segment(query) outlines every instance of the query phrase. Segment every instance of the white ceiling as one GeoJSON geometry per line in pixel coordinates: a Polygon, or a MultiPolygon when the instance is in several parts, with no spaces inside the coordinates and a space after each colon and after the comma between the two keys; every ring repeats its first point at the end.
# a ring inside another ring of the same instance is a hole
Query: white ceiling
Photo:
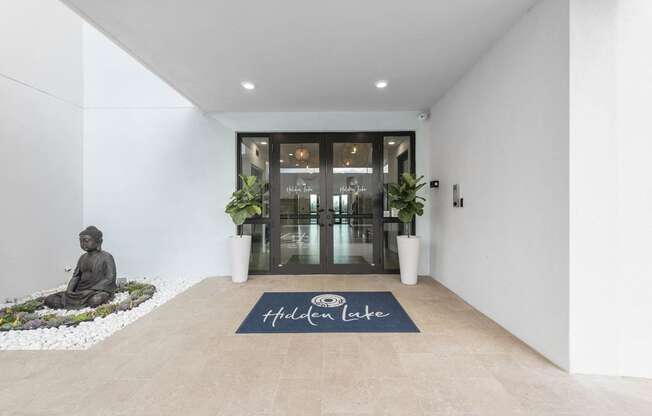
{"type": "Polygon", "coordinates": [[[536,0],[291,0],[62,0],[150,69],[205,111],[367,111],[428,109],[536,0]],[[245,91],[239,83],[244,80],[254,81],[255,91],[245,91]],[[374,82],[380,79],[389,80],[389,86],[383,90],[375,89],[374,82]]]}

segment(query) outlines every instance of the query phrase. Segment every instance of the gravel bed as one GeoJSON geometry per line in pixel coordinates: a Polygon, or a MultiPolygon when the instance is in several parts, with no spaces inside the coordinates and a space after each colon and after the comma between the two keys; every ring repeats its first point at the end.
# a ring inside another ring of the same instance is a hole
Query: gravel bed
{"type": "MultiPolygon", "coordinates": [[[[153,310],[200,281],[201,279],[180,278],[174,279],[154,278],[150,279],[129,279],[155,285],[157,290],[151,299],[130,310],[115,312],[103,318],[98,318],[88,322],[82,322],[78,325],[73,327],[45,328],[30,330],[0,332],[0,350],[84,350],[104,339],[153,310]]],[[[40,296],[45,292],[40,292],[21,300],[22,301],[40,296]]],[[[80,313],[77,309],[74,313],[80,313]]]]}

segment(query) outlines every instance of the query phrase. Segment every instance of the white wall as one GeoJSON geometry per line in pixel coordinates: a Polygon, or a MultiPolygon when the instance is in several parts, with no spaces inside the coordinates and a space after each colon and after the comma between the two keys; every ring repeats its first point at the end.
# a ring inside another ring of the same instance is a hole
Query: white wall
{"type": "Polygon", "coordinates": [[[649,120],[649,104],[652,99],[652,59],[647,51],[652,34],[652,3],[645,0],[574,0],[571,9],[571,82],[570,86],[571,146],[571,273],[570,278],[571,372],[652,377],[652,265],[652,181],[652,165],[648,162],[652,151],[652,127],[649,120]]]}
{"type": "Polygon", "coordinates": [[[570,9],[570,144],[570,335],[571,372],[618,374],[618,328],[620,321],[617,304],[620,269],[618,262],[618,147],[616,133],[617,98],[616,71],[616,0],[573,0],[570,9]]]}
{"type": "Polygon", "coordinates": [[[431,176],[441,181],[441,187],[432,199],[432,275],[475,307],[560,366],[568,369],[568,191],[568,3],[563,0],[543,0],[523,17],[431,110],[431,176]],[[460,183],[465,208],[452,208],[452,186],[460,183]]]}
{"type": "MultiPolygon", "coordinates": [[[[402,111],[388,112],[277,112],[217,113],[213,116],[221,123],[234,131],[245,132],[340,131],[415,131],[416,161],[415,159],[417,175],[424,175],[427,181],[430,176],[431,163],[429,159],[430,135],[426,123],[419,121],[417,117],[418,112],[402,111]]],[[[434,194],[426,189],[422,195],[427,198],[424,209],[424,215],[416,219],[417,234],[422,238],[420,254],[419,275],[430,276],[430,220],[430,208],[431,198],[434,194]]]]}
{"type": "Polygon", "coordinates": [[[82,153],[83,99],[81,43],[82,35],[81,21],[59,2],[44,2],[36,0],[9,1],[3,0],[0,4],[0,161],[0,231],[0,303],[8,298],[19,297],[63,283],[70,276],[63,271],[65,267],[74,265],[80,251],[77,241],[77,234],[82,228],[82,153]]]}
{"type": "Polygon", "coordinates": [[[652,290],[652,165],[649,160],[652,155],[652,125],[650,121],[650,104],[652,100],[652,56],[649,52],[652,35],[652,2],[645,0],[625,0],[619,2],[618,17],[618,44],[619,126],[618,133],[620,141],[619,155],[620,181],[619,205],[621,224],[622,279],[620,292],[622,311],[620,374],[652,378],[652,290]]]}
{"type": "Polygon", "coordinates": [[[101,227],[105,233],[105,247],[116,259],[119,274],[132,277],[153,276],[209,276],[229,274],[229,262],[227,236],[233,234],[233,225],[223,211],[223,206],[233,189],[235,165],[234,161],[235,147],[233,134],[194,108],[180,109],[100,109],[86,110],[84,160],[85,179],[84,186],[84,222],[101,227]]]}
{"type": "Polygon", "coordinates": [[[154,276],[208,276],[228,274],[230,268],[227,243],[227,236],[233,233],[233,226],[222,207],[233,189],[235,166],[235,134],[193,107],[190,103],[93,28],[85,24],[84,31],[85,95],[86,99],[84,141],[84,223],[98,225],[105,233],[105,249],[115,256],[119,275],[131,277],[154,276]]]}
{"type": "Polygon", "coordinates": [[[85,107],[90,109],[95,108],[167,108],[192,107],[191,103],[150,71],[136,61],[125,51],[114,44],[103,34],[88,24],[84,24],[84,82],[86,86],[84,93],[85,107]]]}
{"type": "Polygon", "coordinates": [[[58,1],[24,0],[0,0],[0,73],[3,77],[11,79],[56,98],[60,101],[68,102],[79,106],[83,106],[82,57],[82,23],[79,17],[58,1]]]}

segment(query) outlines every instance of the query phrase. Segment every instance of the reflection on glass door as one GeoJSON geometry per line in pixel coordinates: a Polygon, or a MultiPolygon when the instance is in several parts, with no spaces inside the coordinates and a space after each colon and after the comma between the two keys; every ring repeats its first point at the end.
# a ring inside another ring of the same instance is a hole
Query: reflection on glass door
{"type": "Polygon", "coordinates": [[[374,170],[374,155],[372,142],[337,142],[332,144],[332,156],[329,171],[329,191],[333,198],[331,236],[328,243],[332,245],[332,265],[358,265],[375,266],[374,254],[375,216],[376,209],[377,174],[374,170]]]}
{"type": "Polygon", "coordinates": [[[334,273],[375,273],[394,270],[398,267],[394,237],[402,231],[394,212],[385,207],[383,191],[386,182],[399,181],[400,173],[411,170],[411,136],[387,136],[380,133],[278,133],[269,135],[270,155],[270,179],[269,240],[261,238],[267,230],[262,228],[258,231],[261,242],[268,241],[271,251],[268,257],[258,259],[261,264],[267,261],[271,264],[269,272],[283,274],[334,273]]]}
{"type": "Polygon", "coordinates": [[[279,173],[278,201],[279,229],[278,233],[280,253],[278,257],[278,267],[288,267],[300,271],[303,265],[319,266],[321,262],[321,227],[319,222],[322,185],[322,172],[320,172],[320,143],[279,143],[278,159],[279,173]]]}
{"type": "MultiPolygon", "coordinates": [[[[407,227],[398,219],[398,210],[389,208],[389,202],[387,188],[389,183],[401,183],[403,173],[410,172],[414,172],[413,135],[385,135],[383,138],[383,180],[384,194],[383,203],[383,269],[389,271],[399,270],[398,251],[396,236],[407,234],[407,227]]],[[[414,230],[414,221],[412,226],[414,230]]]]}
{"type": "Polygon", "coordinates": [[[256,176],[262,187],[262,214],[247,220],[241,227],[244,233],[253,237],[249,269],[252,274],[368,273],[396,273],[399,269],[396,236],[405,234],[406,228],[399,220],[397,210],[389,208],[386,189],[389,183],[400,183],[404,172],[414,172],[414,132],[337,132],[333,133],[237,133],[237,174],[256,176]]]}

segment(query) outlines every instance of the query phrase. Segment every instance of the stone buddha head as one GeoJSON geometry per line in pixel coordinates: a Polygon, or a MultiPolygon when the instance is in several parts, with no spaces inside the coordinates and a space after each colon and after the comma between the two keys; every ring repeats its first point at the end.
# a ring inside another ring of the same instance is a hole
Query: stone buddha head
{"type": "Polygon", "coordinates": [[[103,233],[95,226],[90,226],[86,228],[86,229],[79,233],[79,237],[80,245],[81,249],[87,252],[100,251],[101,249],[103,233]]]}

